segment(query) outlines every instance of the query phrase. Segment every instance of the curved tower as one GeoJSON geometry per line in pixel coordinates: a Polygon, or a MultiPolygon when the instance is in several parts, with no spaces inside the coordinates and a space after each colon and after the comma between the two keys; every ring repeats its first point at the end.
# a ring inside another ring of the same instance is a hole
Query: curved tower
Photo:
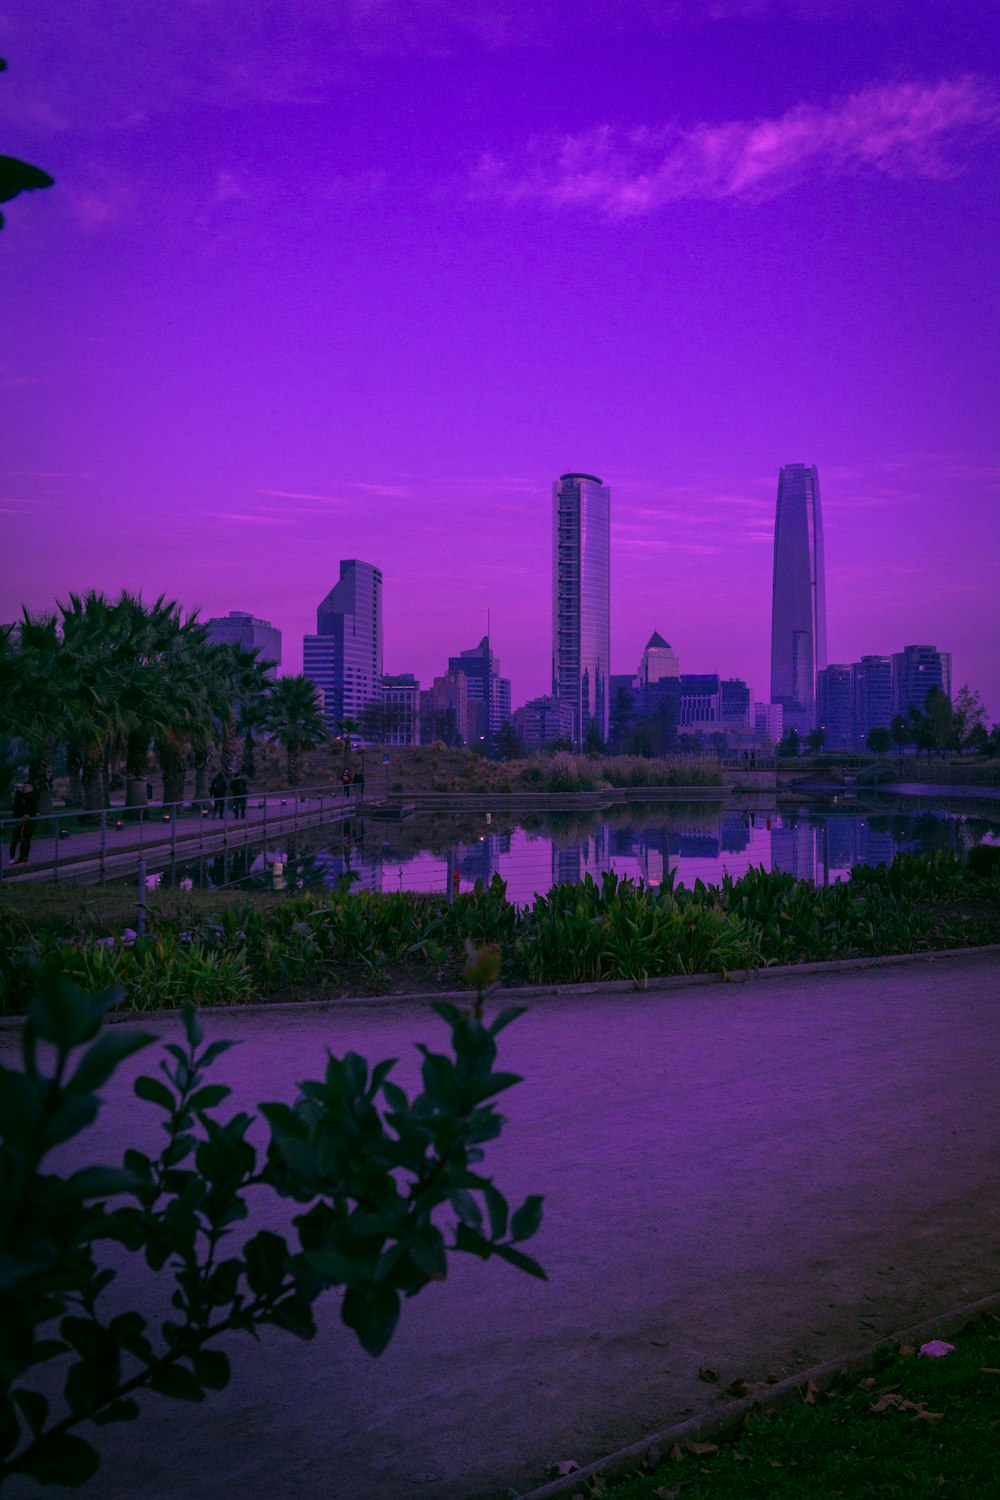
{"type": "Polygon", "coordinates": [[[824,553],[818,475],[816,467],[793,463],[782,467],[779,474],[773,560],[771,664],[771,702],[782,705],[784,731],[795,728],[801,735],[816,727],[816,676],[827,665],[824,553]]]}

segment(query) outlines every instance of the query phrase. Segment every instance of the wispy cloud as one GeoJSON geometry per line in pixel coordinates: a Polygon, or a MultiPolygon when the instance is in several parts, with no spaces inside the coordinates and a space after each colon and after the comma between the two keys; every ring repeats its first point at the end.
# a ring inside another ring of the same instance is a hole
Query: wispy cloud
{"type": "Polygon", "coordinates": [[[303,500],[337,504],[345,503],[341,496],[308,492],[292,492],[270,488],[258,490],[260,494],[282,499],[303,500]]]}
{"type": "Polygon", "coordinates": [[[810,178],[874,172],[897,178],[950,176],[959,170],[961,151],[1000,130],[1000,95],[990,83],[970,75],[931,84],[910,83],[872,86],[826,107],[802,103],[777,118],[620,131],[606,124],[581,134],[533,141],[521,162],[509,163],[493,156],[483,158],[474,176],[474,190],[514,201],[537,199],[557,205],[597,208],[614,217],[638,216],[683,199],[758,201],[771,198],[810,178]]]}

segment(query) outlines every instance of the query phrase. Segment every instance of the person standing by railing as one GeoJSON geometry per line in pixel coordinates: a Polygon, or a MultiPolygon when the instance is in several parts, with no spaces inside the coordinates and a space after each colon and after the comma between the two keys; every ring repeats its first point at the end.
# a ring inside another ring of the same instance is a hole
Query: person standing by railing
{"type": "Polygon", "coordinates": [[[12,801],[12,812],[15,823],[9,853],[11,863],[23,864],[28,862],[35,819],[37,817],[39,802],[39,791],[30,783],[20,783],[15,786],[12,801]]]}

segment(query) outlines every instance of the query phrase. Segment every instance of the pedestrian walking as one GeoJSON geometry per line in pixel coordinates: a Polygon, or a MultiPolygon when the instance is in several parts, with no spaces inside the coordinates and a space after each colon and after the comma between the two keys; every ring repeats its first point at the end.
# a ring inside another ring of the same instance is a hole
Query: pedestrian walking
{"type": "Polygon", "coordinates": [[[365,779],[363,767],[355,773],[354,780],[354,785],[357,790],[357,800],[363,800],[365,779]]]}
{"type": "Polygon", "coordinates": [[[341,778],[343,789],[343,794],[344,798],[348,798],[351,792],[352,776],[349,769],[345,767],[341,778]]]}
{"type": "Polygon", "coordinates": [[[23,864],[28,862],[35,819],[37,815],[39,803],[39,791],[30,783],[19,783],[15,787],[12,799],[12,812],[15,822],[9,853],[11,863],[23,864]]]}
{"type": "Polygon", "coordinates": [[[224,819],[227,787],[227,782],[221,770],[216,774],[209,787],[210,794],[214,799],[213,818],[224,819]]]}
{"type": "Polygon", "coordinates": [[[238,773],[233,777],[229,788],[232,795],[232,809],[236,819],[246,819],[246,803],[248,788],[247,783],[242,774],[238,773]]]}

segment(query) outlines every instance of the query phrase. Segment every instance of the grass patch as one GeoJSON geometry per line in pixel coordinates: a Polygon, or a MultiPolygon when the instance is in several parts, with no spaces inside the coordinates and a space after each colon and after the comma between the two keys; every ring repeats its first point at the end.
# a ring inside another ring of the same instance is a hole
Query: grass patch
{"type": "Polygon", "coordinates": [[[755,1414],[733,1439],[675,1448],[653,1471],[604,1485],[580,1483],[580,1496],[602,1495],[608,1500],[771,1500],[964,1500],[1000,1494],[1000,1323],[992,1316],[953,1336],[954,1352],[938,1359],[917,1357],[913,1351],[885,1355],[871,1375],[839,1382],[826,1391],[807,1390],[807,1398],[778,1411],[755,1414]]]}

